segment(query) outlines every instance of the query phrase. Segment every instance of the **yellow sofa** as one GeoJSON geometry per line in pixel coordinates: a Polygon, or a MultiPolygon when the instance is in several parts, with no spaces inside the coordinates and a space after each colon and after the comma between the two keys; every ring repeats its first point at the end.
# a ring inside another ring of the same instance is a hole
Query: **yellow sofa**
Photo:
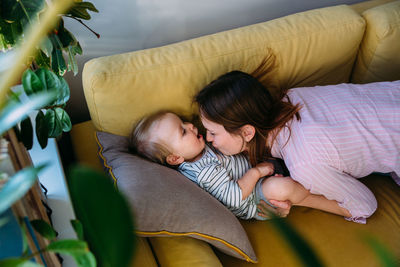
{"type": "MultiPolygon", "coordinates": [[[[400,80],[400,1],[378,1],[363,2],[352,6],[343,5],[307,11],[265,22],[157,48],[97,58],[86,63],[83,72],[83,82],[86,100],[92,120],[74,125],[70,134],[77,160],[81,163],[97,168],[102,169],[97,153],[97,146],[94,134],[96,130],[127,136],[133,124],[141,117],[159,109],[179,110],[186,115],[196,114],[196,107],[191,104],[193,95],[212,80],[222,74],[235,69],[251,72],[265,60],[270,70],[260,78],[273,92],[284,88],[345,83],[360,83],[395,80],[400,80]],[[278,64],[271,64],[274,57],[278,64]]],[[[378,199],[378,210],[365,225],[348,222],[338,216],[311,209],[294,207],[286,220],[306,239],[322,260],[326,266],[381,266],[379,259],[365,240],[365,236],[373,236],[395,256],[400,264],[400,190],[390,178],[375,174],[364,179],[378,199]]],[[[289,245],[270,223],[250,220],[241,222],[244,227],[258,258],[258,263],[251,263],[229,256],[214,249],[206,242],[188,237],[140,237],[139,250],[132,266],[259,266],[300,266],[301,262],[289,245]]]]}

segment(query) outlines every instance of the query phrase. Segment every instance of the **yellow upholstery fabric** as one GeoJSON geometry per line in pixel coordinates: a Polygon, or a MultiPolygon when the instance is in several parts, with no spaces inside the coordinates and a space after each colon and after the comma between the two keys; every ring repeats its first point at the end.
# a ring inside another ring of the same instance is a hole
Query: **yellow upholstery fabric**
{"type": "Polygon", "coordinates": [[[160,109],[172,109],[184,115],[196,113],[196,108],[192,104],[192,98],[201,88],[220,75],[235,69],[252,72],[265,60],[267,69],[273,67],[260,78],[272,90],[291,87],[312,85],[334,84],[348,81],[357,51],[363,35],[365,23],[359,15],[347,5],[313,10],[262,23],[157,48],[93,59],[85,64],[83,72],[83,86],[91,117],[96,129],[115,134],[127,136],[138,119],[147,114],[160,109]],[[276,65],[272,64],[276,58],[276,65]]]}
{"type": "Polygon", "coordinates": [[[98,170],[103,170],[103,165],[102,165],[97,153],[98,149],[97,143],[95,137],[95,129],[93,123],[90,121],[79,123],[80,124],[75,124],[70,132],[71,140],[75,155],[77,161],[81,164],[94,168],[98,170]]]}
{"type": "Polygon", "coordinates": [[[386,4],[386,3],[394,1],[395,0],[373,0],[369,1],[366,1],[351,5],[349,6],[358,13],[361,14],[365,11],[369,9],[373,8],[380,5],[386,4]]]}
{"type": "Polygon", "coordinates": [[[156,267],[158,266],[150,247],[149,243],[147,238],[139,237],[138,238],[137,247],[133,261],[130,267],[156,267]]]}
{"type": "Polygon", "coordinates": [[[185,237],[154,237],[149,239],[157,257],[160,266],[165,267],[192,267],[196,266],[213,267],[222,267],[221,263],[209,245],[202,241],[193,238],[185,237]]]}
{"type": "Polygon", "coordinates": [[[363,83],[383,81],[391,81],[400,79],[400,1],[395,1],[365,11],[362,15],[365,19],[367,23],[366,31],[357,59],[352,78],[352,83],[363,83]]]}
{"type": "MultiPolygon", "coordinates": [[[[377,175],[372,175],[363,179],[365,183],[374,193],[378,202],[378,208],[375,214],[369,218],[366,225],[345,221],[342,217],[315,210],[306,208],[294,207],[287,219],[291,224],[309,243],[326,266],[361,266],[366,267],[371,266],[383,266],[375,253],[363,238],[368,235],[375,238],[399,259],[396,264],[400,264],[400,205],[400,188],[391,178],[377,175]]],[[[283,266],[287,267],[302,266],[294,252],[270,222],[254,221],[241,221],[254,248],[259,261],[256,266],[283,266]]],[[[216,251],[223,265],[232,267],[239,266],[255,266],[224,255],[216,251]]]]}

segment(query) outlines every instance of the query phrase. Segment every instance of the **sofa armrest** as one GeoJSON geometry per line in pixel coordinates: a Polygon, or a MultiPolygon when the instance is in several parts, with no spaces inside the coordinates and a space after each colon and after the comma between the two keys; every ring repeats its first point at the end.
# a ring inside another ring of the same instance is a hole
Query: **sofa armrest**
{"type": "Polygon", "coordinates": [[[358,53],[357,59],[355,63],[351,80],[352,83],[365,83],[385,81],[394,81],[400,79],[400,1],[395,1],[369,9],[363,12],[362,15],[367,24],[366,31],[358,53]]]}
{"type": "Polygon", "coordinates": [[[103,167],[97,154],[98,149],[97,144],[95,137],[95,128],[91,121],[87,121],[77,124],[75,124],[70,132],[70,136],[73,149],[76,159],[77,163],[91,167],[97,170],[103,170],[103,167]]]}

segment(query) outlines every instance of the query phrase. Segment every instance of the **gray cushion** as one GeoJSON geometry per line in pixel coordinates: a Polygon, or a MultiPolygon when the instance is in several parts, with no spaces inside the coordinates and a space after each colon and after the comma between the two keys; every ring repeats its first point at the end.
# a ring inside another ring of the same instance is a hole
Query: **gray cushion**
{"type": "Polygon", "coordinates": [[[99,154],[103,161],[107,171],[112,177],[118,188],[126,197],[134,213],[138,235],[147,236],[189,236],[206,241],[227,254],[248,261],[256,262],[257,258],[245,231],[237,218],[220,202],[175,170],[155,163],[150,162],[128,152],[128,138],[103,132],[96,132],[99,148],[99,154]]]}

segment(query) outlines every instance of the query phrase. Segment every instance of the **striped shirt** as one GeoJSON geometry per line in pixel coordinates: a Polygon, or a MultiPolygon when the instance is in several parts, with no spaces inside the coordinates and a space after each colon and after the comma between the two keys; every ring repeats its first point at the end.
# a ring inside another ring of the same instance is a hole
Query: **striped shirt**
{"type": "Polygon", "coordinates": [[[366,176],[373,172],[393,173],[393,177],[400,173],[400,81],[363,84],[365,85],[345,84],[292,89],[287,93],[293,104],[299,103],[302,107],[300,111],[301,121],[294,119],[288,123],[291,130],[291,134],[287,127],[280,131],[272,148],[272,156],[284,159],[292,178],[300,183],[313,194],[321,194],[330,199],[336,200],[340,206],[345,208],[351,213],[352,217],[346,219],[361,223],[366,223],[366,218],[373,214],[377,207],[377,202],[372,192],[362,183],[356,179],[366,176]]]}
{"type": "Polygon", "coordinates": [[[221,202],[238,217],[244,219],[248,219],[253,218],[256,214],[257,207],[256,207],[254,190],[246,199],[242,200],[242,192],[237,182],[251,167],[246,157],[240,154],[231,156],[226,156],[206,145],[203,155],[200,159],[194,162],[184,162],[177,168],[181,173],[194,182],[221,202]]]}

